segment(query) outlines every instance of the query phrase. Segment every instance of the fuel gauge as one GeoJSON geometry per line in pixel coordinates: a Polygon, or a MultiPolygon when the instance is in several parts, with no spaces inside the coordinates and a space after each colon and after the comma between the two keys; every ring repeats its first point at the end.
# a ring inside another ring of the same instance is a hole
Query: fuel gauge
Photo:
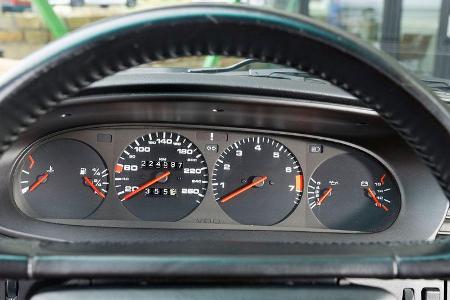
{"type": "Polygon", "coordinates": [[[384,230],[391,226],[398,216],[401,205],[400,190],[393,176],[377,161],[364,153],[353,152],[338,155],[323,162],[315,171],[309,180],[307,192],[309,206],[316,217],[323,225],[331,229],[370,232],[376,232],[384,230]]]}
{"type": "Polygon", "coordinates": [[[85,143],[70,139],[56,139],[41,145],[29,153],[21,163],[17,182],[19,197],[16,198],[20,207],[35,217],[64,219],[73,218],[83,218],[94,212],[106,197],[109,183],[109,174],[104,162],[96,151],[85,143]]]}

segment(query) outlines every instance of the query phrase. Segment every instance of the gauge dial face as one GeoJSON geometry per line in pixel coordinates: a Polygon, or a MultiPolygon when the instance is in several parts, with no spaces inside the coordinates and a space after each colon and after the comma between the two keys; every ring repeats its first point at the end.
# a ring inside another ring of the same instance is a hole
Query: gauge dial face
{"type": "Polygon", "coordinates": [[[323,225],[331,229],[370,232],[381,232],[391,226],[398,216],[401,206],[401,197],[399,188],[393,176],[377,161],[365,154],[356,152],[337,155],[327,160],[320,165],[312,175],[308,184],[308,203],[314,214],[323,225]]]}
{"type": "Polygon", "coordinates": [[[170,132],[155,132],[141,137],[132,142],[121,154],[115,168],[115,185],[118,196],[124,206],[133,214],[142,220],[155,221],[177,221],[191,213],[202,201],[206,192],[208,183],[208,172],[205,160],[201,152],[192,142],[182,135],[170,132]]]}
{"type": "Polygon", "coordinates": [[[280,222],[292,213],[299,203],[303,189],[303,175],[301,167],[295,156],[282,144],[268,137],[256,136],[243,139],[232,144],[221,154],[214,167],[212,182],[213,189],[216,201],[228,216],[241,224],[256,225],[272,225],[280,222]]]}
{"type": "Polygon", "coordinates": [[[32,210],[38,217],[62,219],[85,218],[94,212],[106,197],[108,189],[109,180],[108,171],[102,159],[96,151],[85,143],[70,139],[57,139],[38,146],[26,156],[20,166],[19,182],[20,192],[23,196],[24,201],[23,206],[32,210]]]}

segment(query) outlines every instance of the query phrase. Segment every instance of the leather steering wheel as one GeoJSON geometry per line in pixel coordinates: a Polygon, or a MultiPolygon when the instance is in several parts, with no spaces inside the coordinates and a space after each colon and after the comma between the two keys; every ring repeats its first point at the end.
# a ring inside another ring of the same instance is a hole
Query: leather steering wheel
{"type": "Polygon", "coordinates": [[[212,5],[187,5],[140,12],[93,24],[49,45],[27,58],[0,83],[0,154],[4,153],[20,134],[37,121],[44,114],[91,83],[125,69],[155,60],[194,55],[210,55],[237,56],[294,67],[319,76],[348,91],[374,110],[403,137],[429,167],[450,200],[450,113],[439,100],[412,75],[391,58],[341,31],[301,16],[286,15],[281,13],[242,6],[212,5]]]}

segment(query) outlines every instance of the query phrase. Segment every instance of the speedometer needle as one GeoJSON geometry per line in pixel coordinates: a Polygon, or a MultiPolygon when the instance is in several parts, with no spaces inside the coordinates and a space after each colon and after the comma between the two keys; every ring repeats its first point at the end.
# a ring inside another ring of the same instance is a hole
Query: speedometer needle
{"type": "Polygon", "coordinates": [[[101,197],[103,200],[106,197],[95,185],[87,176],[84,176],[83,178],[86,184],[93,189],[94,193],[101,197]]]}
{"type": "Polygon", "coordinates": [[[125,195],[121,201],[125,201],[129,199],[147,188],[165,178],[169,176],[172,173],[169,171],[167,171],[149,181],[135,190],[125,195]]]}
{"type": "Polygon", "coordinates": [[[49,173],[45,172],[43,175],[39,176],[39,177],[35,183],[31,186],[29,190],[30,190],[31,193],[33,191],[44,182],[46,181],[49,175],[49,173]]]}
{"type": "Polygon", "coordinates": [[[223,197],[220,201],[220,203],[224,203],[230,200],[253,187],[258,185],[262,183],[268,179],[268,177],[266,176],[262,176],[257,179],[246,185],[238,189],[223,197]]]}
{"type": "Polygon", "coordinates": [[[369,186],[368,188],[368,193],[369,195],[375,203],[376,206],[385,210],[386,212],[390,210],[389,209],[379,201],[374,192],[369,186]]]}

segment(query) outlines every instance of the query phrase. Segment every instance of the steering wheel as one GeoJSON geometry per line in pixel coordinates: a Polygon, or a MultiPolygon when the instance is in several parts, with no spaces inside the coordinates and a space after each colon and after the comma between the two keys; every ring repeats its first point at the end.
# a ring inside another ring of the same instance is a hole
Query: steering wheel
{"type": "Polygon", "coordinates": [[[195,55],[216,55],[254,58],[264,62],[280,64],[296,68],[321,77],[344,89],[358,98],[375,111],[406,140],[431,170],[450,199],[450,113],[439,100],[412,75],[401,67],[396,61],[338,29],[332,28],[305,17],[288,15],[277,12],[241,6],[213,5],[188,5],[144,11],[93,24],[51,44],[22,61],[20,65],[0,83],[0,154],[5,152],[18,136],[50,110],[91,83],[119,71],[155,60],[195,55]]]}

